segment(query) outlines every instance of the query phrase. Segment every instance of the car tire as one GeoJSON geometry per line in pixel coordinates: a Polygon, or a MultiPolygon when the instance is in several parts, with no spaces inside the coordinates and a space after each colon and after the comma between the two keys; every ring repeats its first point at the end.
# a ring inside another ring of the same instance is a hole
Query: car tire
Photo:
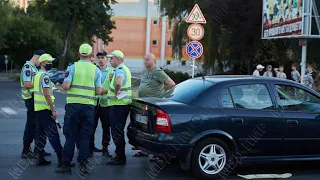
{"type": "Polygon", "coordinates": [[[223,179],[227,178],[233,169],[231,165],[234,164],[230,149],[227,144],[223,141],[219,139],[215,138],[206,138],[198,143],[195,147],[193,151],[191,161],[191,165],[193,172],[195,176],[201,179],[223,179]],[[216,156],[212,151],[211,147],[215,148],[216,156]],[[209,166],[208,170],[204,166],[209,166]],[[204,154],[208,155],[210,156],[205,156],[204,154]],[[216,169],[213,169],[215,165],[216,169]],[[224,156],[221,155],[224,154],[224,156]]]}

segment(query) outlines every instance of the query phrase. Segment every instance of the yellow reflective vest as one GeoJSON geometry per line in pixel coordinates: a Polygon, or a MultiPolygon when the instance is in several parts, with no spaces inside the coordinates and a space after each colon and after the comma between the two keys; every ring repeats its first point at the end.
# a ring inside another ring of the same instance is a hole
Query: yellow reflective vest
{"type": "MultiPolygon", "coordinates": [[[[109,89],[110,85],[110,75],[114,74],[113,73],[113,68],[109,67],[109,69],[107,75],[103,84],[103,89],[109,89]]],[[[100,101],[100,106],[103,107],[107,107],[109,106],[108,99],[108,95],[106,94],[102,95],[101,94],[100,101]]]]}
{"type": "Polygon", "coordinates": [[[95,89],[95,81],[94,81],[97,68],[97,67],[88,61],[89,62],[76,62],[74,63],[75,69],[73,79],[71,83],[70,89],[67,92],[67,103],[74,103],[81,104],[94,105],[95,89]]]}
{"type": "MultiPolygon", "coordinates": [[[[47,74],[43,72],[38,72],[35,77],[34,80],[34,107],[35,111],[47,110],[51,110],[50,106],[48,105],[44,94],[44,90],[42,82],[42,78],[47,74]]],[[[50,94],[52,102],[54,102],[54,98],[55,99],[53,95],[52,83],[49,79],[50,89],[50,94]]]]}
{"type": "Polygon", "coordinates": [[[120,99],[117,98],[115,92],[114,85],[115,87],[115,78],[116,80],[115,74],[113,77],[111,83],[110,81],[110,85],[107,96],[108,98],[108,102],[109,106],[118,105],[127,105],[131,104],[132,100],[131,80],[131,73],[128,67],[124,65],[120,65],[119,69],[123,69],[126,73],[126,84],[122,87],[120,91],[124,91],[126,94],[126,96],[124,98],[120,99]]]}

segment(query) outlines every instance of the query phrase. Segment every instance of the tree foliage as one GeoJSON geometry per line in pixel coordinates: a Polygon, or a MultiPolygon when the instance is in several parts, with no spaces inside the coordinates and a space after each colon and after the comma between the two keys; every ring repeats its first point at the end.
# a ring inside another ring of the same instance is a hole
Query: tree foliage
{"type": "Polygon", "coordinates": [[[58,46],[62,41],[60,33],[56,28],[55,30],[54,24],[45,20],[40,16],[33,16],[23,12],[22,10],[13,7],[12,4],[6,3],[1,3],[0,10],[1,19],[0,32],[0,54],[6,54],[17,64],[21,65],[27,60],[31,57],[33,52],[38,49],[42,49],[54,53],[58,46]]]}
{"type": "MultiPolygon", "coordinates": [[[[110,19],[113,13],[109,3],[115,3],[115,0],[52,0],[48,1],[44,0],[36,0],[34,4],[28,10],[28,12],[33,13],[39,13],[43,15],[45,19],[54,22],[56,26],[61,30],[64,41],[61,51],[61,59],[59,65],[59,69],[63,69],[66,63],[65,60],[68,54],[69,48],[75,45],[73,42],[78,42],[82,40],[85,42],[90,43],[91,39],[93,35],[103,40],[105,44],[113,40],[110,36],[111,30],[115,28],[114,23],[110,19]]],[[[79,44],[76,45],[78,48],[79,44]]]]}
{"type": "MultiPolygon", "coordinates": [[[[243,74],[244,73],[251,74],[255,65],[261,63],[271,60],[275,60],[280,64],[290,61],[299,61],[301,49],[298,45],[298,39],[261,40],[262,12],[262,0],[185,0],[159,0],[159,9],[162,14],[168,16],[169,18],[177,20],[178,24],[174,30],[173,50],[178,52],[181,46],[181,42],[186,36],[187,25],[183,22],[183,18],[186,18],[188,14],[192,9],[195,4],[199,5],[208,23],[204,25],[205,31],[205,37],[200,41],[204,46],[204,62],[207,69],[211,70],[216,62],[219,68],[214,73],[220,73],[223,69],[223,61],[228,60],[228,64],[233,64],[234,72],[243,74]],[[293,53],[289,56],[290,49],[293,53]]],[[[308,59],[320,58],[320,53],[317,49],[320,44],[319,40],[310,40],[309,43],[308,59]]],[[[318,7],[320,9],[320,1],[317,1],[318,7]]]]}

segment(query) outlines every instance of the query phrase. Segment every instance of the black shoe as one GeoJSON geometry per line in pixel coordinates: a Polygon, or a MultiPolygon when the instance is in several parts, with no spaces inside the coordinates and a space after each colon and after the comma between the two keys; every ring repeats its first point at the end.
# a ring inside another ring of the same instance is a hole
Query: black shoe
{"type": "Polygon", "coordinates": [[[102,152],[102,156],[108,158],[112,158],[112,155],[110,155],[107,148],[103,148],[102,152]]]}
{"type": "Polygon", "coordinates": [[[115,157],[111,159],[112,160],[108,162],[107,165],[125,165],[126,163],[126,157],[125,156],[121,157],[117,155],[115,157]]]}
{"type": "Polygon", "coordinates": [[[32,151],[30,150],[28,151],[22,152],[21,157],[23,159],[34,159],[35,157],[32,151]]]}
{"type": "MultiPolygon", "coordinates": [[[[62,162],[58,162],[58,164],[57,168],[58,168],[62,167],[63,163],[62,162]]],[[[71,168],[75,167],[75,163],[70,163],[69,167],[71,168]]]]}
{"type": "Polygon", "coordinates": [[[90,170],[88,164],[87,166],[88,162],[86,161],[81,163],[80,164],[78,172],[81,174],[90,174],[90,170]]]}
{"type": "Polygon", "coordinates": [[[51,156],[51,153],[45,152],[44,151],[44,156],[51,156]]]}
{"type": "Polygon", "coordinates": [[[52,164],[51,163],[51,161],[47,161],[44,157],[44,151],[40,151],[39,153],[38,151],[38,156],[36,165],[39,166],[44,166],[52,164]]]}
{"type": "Polygon", "coordinates": [[[94,147],[93,151],[96,152],[102,152],[102,150],[95,147],[94,147]]]}
{"type": "Polygon", "coordinates": [[[57,173],[67,174],[71,174],[71,172],[70,163],[63,163],[61,167],[58,168],[54,171],[57,173]]]}

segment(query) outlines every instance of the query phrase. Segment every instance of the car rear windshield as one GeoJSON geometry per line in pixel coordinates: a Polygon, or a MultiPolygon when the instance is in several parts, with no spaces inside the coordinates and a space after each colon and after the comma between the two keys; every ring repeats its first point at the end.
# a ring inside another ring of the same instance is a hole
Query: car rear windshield
{"type": "Polygon", "coordinates": [[[180,102],[184,103],[188,103],[189,102],[195,97],[198,95],[204,90],[209,87],[213,85],[214,83],[210,81],[199,79],[191,79],[180,83],[173,88],[167,91],[160,96],[160,98],[162,98],[180,102]]]}

